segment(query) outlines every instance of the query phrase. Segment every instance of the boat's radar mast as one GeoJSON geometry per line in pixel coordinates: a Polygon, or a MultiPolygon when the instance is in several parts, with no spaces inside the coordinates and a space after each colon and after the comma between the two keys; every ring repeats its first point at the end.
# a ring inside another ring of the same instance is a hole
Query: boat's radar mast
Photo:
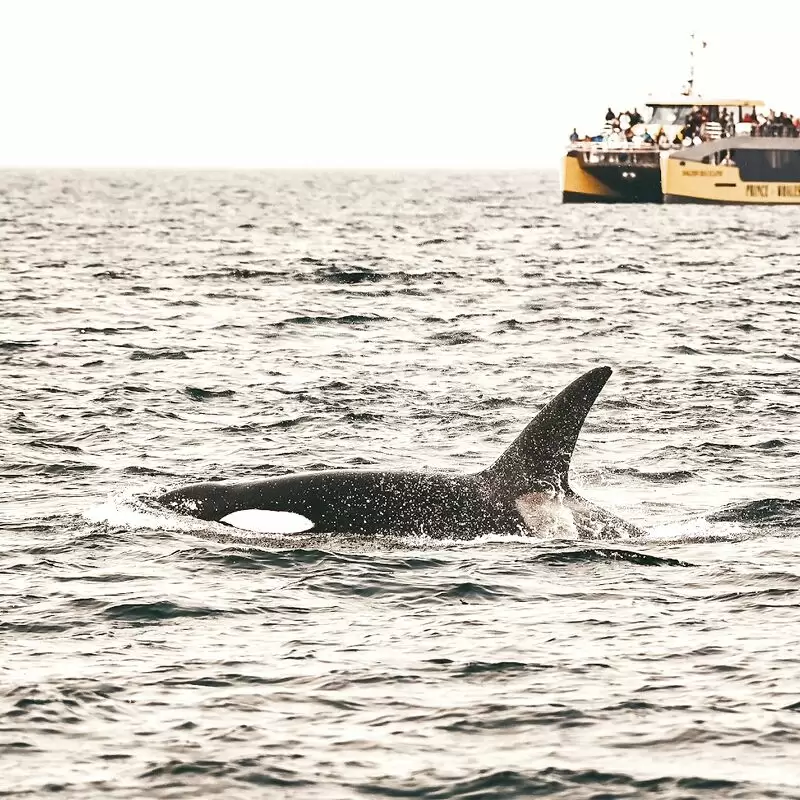
{"type": "MultiPolygon", "coordinates": [[[[694,95],[695,72],[695,62],[696,36],[694,32],[690,36],[689,65],[689,76],[684,91],[681,93],[685,96],[690,96],[694,95]]],[[[704,41],[700,41],[700,49],[704,49],[708,44],[704,41]]]]}

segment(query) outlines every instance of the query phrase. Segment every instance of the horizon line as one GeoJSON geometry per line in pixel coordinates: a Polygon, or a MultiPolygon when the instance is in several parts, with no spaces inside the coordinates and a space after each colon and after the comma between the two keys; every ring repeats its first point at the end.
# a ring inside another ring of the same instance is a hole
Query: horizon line
{"type": "Polygon", "coordinates": [[[543,165],[449,165],[445,166],[439,165],[327,165],[323,164],[306,166],[286,165],[273,165],[179,164],[46,164],[0,164],[0,171],[29,170],[83,170],[87,171],[104,170],[224,171],[235,170],[302,172],[325,171],[394,172],[401,171],[412,172],[427,171],[454,172],[504,172],[555,171],[559,168],[557,164],[543,165]]]}

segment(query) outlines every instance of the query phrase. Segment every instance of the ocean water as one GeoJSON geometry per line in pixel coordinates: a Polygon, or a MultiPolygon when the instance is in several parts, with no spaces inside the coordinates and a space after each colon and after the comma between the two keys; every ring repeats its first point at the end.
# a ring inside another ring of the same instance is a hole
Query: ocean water
{"type": "Polygon", "coordinates": [[[285,797],[312,798],[800,798],[800,242],[797,209],[665,206],[561,206],[555,173],[67,172],[0,172],[0,574],[0,796],[82,798],[285,797]],[[145,499],[190,481],[341,467],[473,471],[492,463],[547,400],[582,372],[605,363],[615,371],[588,418],[573,459],[572,484],[581,494],[647,530],[641,541],[585,540],[558,526],[531,537],[486,535],[474,541],[258,535],[157,511],[145,499]]]}

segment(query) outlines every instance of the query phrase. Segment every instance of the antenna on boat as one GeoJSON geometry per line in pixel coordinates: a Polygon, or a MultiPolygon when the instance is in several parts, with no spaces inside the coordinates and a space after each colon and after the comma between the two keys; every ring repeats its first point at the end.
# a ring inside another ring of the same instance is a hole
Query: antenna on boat
{"type": "MultiPolygon", "coordinates": [[[[686,96],[691,96],[694,91],[695,61],[695,33],[690,33],[690,39],[689,62],[689,77],[683,95],[686,96]]],[[[700,44],[701,49],[705,48],[707,44],[705,41],[701,41],[700,44]]]]}
{"type": "Polygon", "coordinates": [[[695,33],[691,33],[690,36],[689,61],[689,77],[682,95],[689,96],[693,93],[694,79],[694,51],[695,33]]]}

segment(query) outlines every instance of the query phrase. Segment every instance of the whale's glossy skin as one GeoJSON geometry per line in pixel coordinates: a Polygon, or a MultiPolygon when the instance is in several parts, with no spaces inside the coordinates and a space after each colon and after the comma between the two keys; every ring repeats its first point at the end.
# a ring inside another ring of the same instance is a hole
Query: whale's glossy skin
{"type": "Polygon", "coordinates": [[[581,498],[570,489],[568,481],[569,462],[581,427],[591,406],[612,372],[603,366],[581,376],[551,401],[492,466],[478,473],[462,475],[420,472],[349,470],[318,471],[245,482],[213,482],[194,484],[170,491],[157,498],[163,507],[204,520],[232,523],[255,516],[257,511],[270,512],[270,520],[284,513],[288,518],[305,520],[304,529],[314,533],[341,533],[361,535],[421,534],[439,538],[469,539],[488,533],[535,533],[565,516],[580,536],[639,535],[638,529],[581,498]]]}

